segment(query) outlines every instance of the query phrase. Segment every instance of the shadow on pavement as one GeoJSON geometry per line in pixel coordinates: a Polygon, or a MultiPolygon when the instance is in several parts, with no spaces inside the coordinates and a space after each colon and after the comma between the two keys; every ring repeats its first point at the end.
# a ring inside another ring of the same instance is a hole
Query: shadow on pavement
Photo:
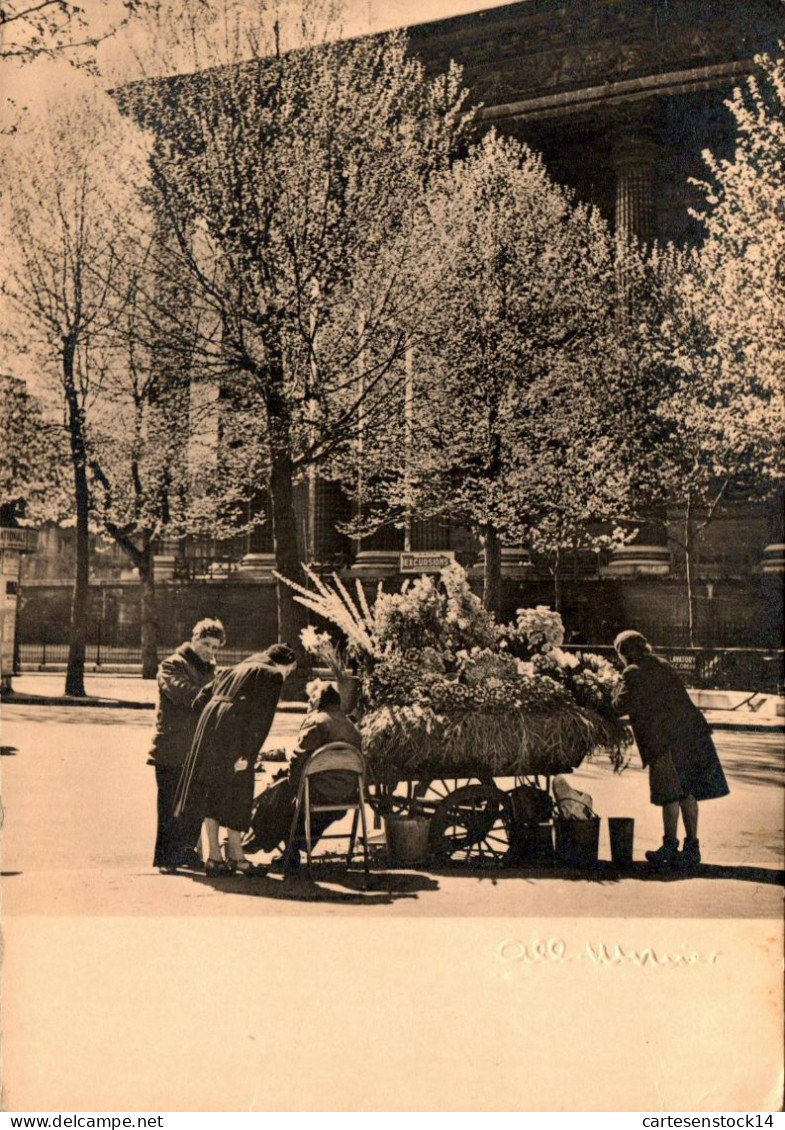
{"type": "Polygon", "coordinates": [[[724,758],[723,764],[731,778],[731,785],[734,780],[757,786],[761,785],[782,788],[783,776],[781,766],[753,760],[735,759],[729,767],[729,758],[724,758]]]}
{"type": "Polygon", "coordinates": [[[275,873],[251,877],[237,876],[210,878],[197,874],[191,875],[192,880],[229,894],[289,901],[315,902],[348,905],[387,905],[402,899],[416,899],[420,892],[439,890],[437,879],[418,873],[371,872],[364,890],[365,874],[359,871],[314,866],[314,879],[309,879],[305,873],[284,877],[275,873]],[[334,886],[342,886],[345,890],[334,890],[334,886]]]}
{"type": "Polygon", "coordinates": [[[15,756],[19,752],[17,747],[9,746],[0,746],[0,756],[15,756]]]}
{"type": "Polygon", "coordinates": [[[634,880],[646,882],[679,882],[697,879],[713,879],[749,882],[760,885],[785,886],[785,870],[758,866],[702,864],[690,869],[659,870],[644,863],[633,863],[631,867],[621,869],[608,862],[601,861],[595,866],[587,869],[544,867],[510,867],[495,869],[468,866],[428,867],[429,873],[457,878],[470,878],[489,881],[493,884],[513,879],[526,881],[555,880],[571,882],[606,883],[617,883],[623,880],[634,880]]]}
{"type": "Polygon", "coordinates": [[[150,728],[153,720],[149,714],[137,709],[133,709],[130,703],[121,704],[118,709],[108,709],[96,706],[92,703],[81,705],[79,709],[73,709],[69,706],[44,706],[33,704],[18,706],[9,721],[20,722],[42,722],[61,724],[68,723],[79,725],[129,726],[150,728]]]}

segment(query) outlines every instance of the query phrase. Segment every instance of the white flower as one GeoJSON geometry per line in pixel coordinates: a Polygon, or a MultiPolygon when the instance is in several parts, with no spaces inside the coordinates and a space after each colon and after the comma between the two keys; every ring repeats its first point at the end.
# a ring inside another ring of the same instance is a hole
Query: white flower
{"type": "Polygon", "coordinates": [[[548,657],[553,657],[560,667],[573,669],[580,666],[580,660],[575,656],[562,650],[560,647],[553,647],[547,650],[548,657]]]}

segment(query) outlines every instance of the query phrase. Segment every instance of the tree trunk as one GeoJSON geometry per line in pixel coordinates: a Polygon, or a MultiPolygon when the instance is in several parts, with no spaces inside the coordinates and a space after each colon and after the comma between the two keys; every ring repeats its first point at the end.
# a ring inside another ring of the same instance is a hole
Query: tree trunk
{"type": "Polygon", "coordinates": [[[67,407],[71,454],[74,479],[74,495],[76,519],[75,544],[75,575],[71,607],[68,660],[65,684],[65,695],[85,698],[84,677],[89,589],[89,495],[83,409],[80,403],[74,377],[75,344],[68,340],[65,345],[63,356],[64,389],[67,407]]]}
{"type": "MultiPolygon", "coordinates": [[[[275,369],[265,391],[271,454],[270,499],[276,571],[286,578],[302,584],[305,578],[302,569],[294,501],[294,478],[295,470],[292,454],[292,423],[290,413],[282,393],[284,376],[282,357],[278,357],[274,363],[275,369]]],[[[300,630],[307,625],[307,613],[294,599],[294,592],[279,580],[277,586],[277,635],[279,641],[287,644],[296,651],[300,668],[306,665],[306,657],[300,641],[300,630]]]]}
{"type": "Polygon", "coordinates": [[[501,547],[498,532],[494,526],[489,523],[483,527],[484,552],[485,556],[484,570],[483,603],[484,608],[499,617],[501,612],[501,597],[502,591],[501,568],[501,547]]]}
{"type": "Polygon", "coordinates": [[[555,554],[552,572],[554,584],[554,602],[553,611],[561,613],[563,598],[563,590],[561,560],[561,553],[558,549],[555,554]]]}
{"type": "Polygon", "coordinates": [[[155,586],[153,544],[145,543],[139,563],[139,570],[141,589],[141,659],[143,679],[156,679],[158,664],[158,627],[155,586]]]}
{"type": "Polygon", "coordinates": [[[694,533],[691,495],[688,494],[685,503],[685,562],[688,635],[688,643],[689,647],[695,647],[696,631],[696,618],[695,613],[696,595],[694,589],[694,562],[695,540],[694,533]]]}

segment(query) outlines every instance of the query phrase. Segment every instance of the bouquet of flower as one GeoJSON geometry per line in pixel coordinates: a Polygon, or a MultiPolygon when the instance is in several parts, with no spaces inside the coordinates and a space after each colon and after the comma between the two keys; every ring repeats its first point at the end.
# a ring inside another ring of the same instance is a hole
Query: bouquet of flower
{"type": "Polygon", "coordinates": [[[449,657],[458,649],[493,647],[498,643],[500,630],[492,614],[483,607],[481,601],[471,590],[465,570],[456,563],[441,571],[438,577],[423,576],[403,587],[400,593],[379,593],[374,609],[377,644],[386,652],[395,651],[407,652],[414,649],[431,649],[449,657]]]}
{"type": "Polygon", "coordinates": [[[596,654],[579,652],[574,654],[567,653],[557,647],[534,657],[533,662],[536,671],[562,684],[579,705],[587,707],[612,720],[620,718],[615,702],[620,681],[620,674],[611,662],[596,654]]]}
{"type": "Polygon", "coordinates": [[[331,674],[336,680],[341,678],[347,674],[347,667],[344,659],[340,651],[333,642],[327,632],[319,632],[313,626],[308,626],[301,631],[300,638],[303,648],[311,655],[320,660],[323,665],[329,668],[331,674]]]}
{"type": "Polygon", "coordinates": [[[472,685],[481,684],[491,679],[500,680],[514,680],[519,674],[518,663],[515,658],[507,654],[495,652],[488,648],[474,648],[467,652],[465,650],[458,652],[457,657],[460,662],[460,673],[463,680],[468,684],[472,685]]]}
{"type": "Polygon", "coordinates": [[[512,653],[523,659],[530,659],[535,655],[556,647],[560,647],[564,640],[564,626],[560,615],[546,606],[539,605],[534,608],[525,609],[521,608],[516,611],[516,623],[507,627],[504,633],[506,643],[512,653]]]}

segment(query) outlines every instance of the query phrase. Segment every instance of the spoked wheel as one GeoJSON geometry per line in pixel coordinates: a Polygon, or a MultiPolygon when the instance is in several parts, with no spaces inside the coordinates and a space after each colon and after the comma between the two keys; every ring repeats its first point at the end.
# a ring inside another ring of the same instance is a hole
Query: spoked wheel
{"type": "Polygon", "coordinates": [[[492,785],[492,777],[436,778],[414,782],[401,782],[390,798],[391,810],[393,814],[434,816],[443,801],[460,789],[468,786],[483,784],[492,785]]]}
{"type": "Polygon", "coordinates": [[[429,837],[431,850],[437,862],[462,862],[477,866],[500,866],[507,856],[510,844],[509,839],[512,815],[510,801],[505,793],[492,784],[473,784],[456,789],[439,804],[432,818],[429,837]]]}

